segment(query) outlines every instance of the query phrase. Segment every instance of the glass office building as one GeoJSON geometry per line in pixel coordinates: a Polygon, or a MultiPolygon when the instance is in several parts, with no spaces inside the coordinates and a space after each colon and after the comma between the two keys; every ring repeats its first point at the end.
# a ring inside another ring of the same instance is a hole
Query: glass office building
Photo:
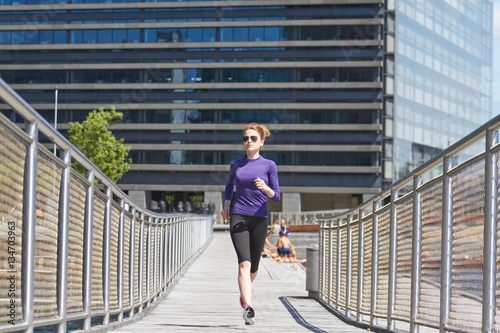
{"type": "MultiPolygon", "coordinates": [[[[262,154],[277,162],[282,196],[281,203],[269,207],[274,211],[298,211],[353,207],[378,192],[406,169],[418,162],[412,152],[422,145],[432,153],[448,140],[463,136],[464,127],[452,127],[439,124],[447,114],[458,123],[471,117],[478,123],[483,122],[467,108],[460,115],[449,111],[448,103],[459,104],[455,97],[469,86],[472,97],[478,82],[488,82],[487,71],[475,72],[481,65],[473,62],[490,42],[477,37],[489,29],[476,27],[489,14],[485,7],[490,1],[478,1],[480,12],[462,28],[461,18],[448,13],[435,14],[432,19],[443,35],[433,36],[433,45],[441,45],[440,54],[419,31],[429,18],[420,23],[420,8],[440,8],[450,1],[325,0],[319,3],[311,0],[222,1],[0,0],[0,76],[49,121],[54,122],[54,90],[58,89],[58,129],[67,130],[69,121],[83,121],[90,110],[113,105],[124,114],[123,123],[113,126],[113,132],[132,147],[133,166],[117,184],[140,202],[150,207],[152,201],[166,201],[169,207],[175,207],[178,201],[213,202],[220,208],[230,161],[245,154],[240,140],[242,127],[251,121],[266,124],[271,132],[262,154]],[[426,141],[427,126],[447,127],[435,143],[426,141]],[[428,93],[433,103],[439,101],[440,116],[432,116],[432,126],[427,123],[428,93]],[[443,67],[447,59],[457,61],[453,74],[443,67]],[[445,46],[461,48],[472,54],[454,55],[445,46]],[[433,63],[440,60],[443,73],[427,66],[429,56],[433,63]],[[440,75],[448,76],[450,81],[442,81],[440,75]],[[408,8],[416,8],[411,16],[408,8]],[[429,79],[437,85],[428,86],[429,79]]],[[[487,86],[481,101],[481,119],[488,117],[487,86]]]]}
{"type": "Polygon", "coordinates": [[[492,65],[492,22],[493,4],[491,0],[451,1],[409,0],[397,0],[395,4],[395,15],[394,108],[394,180],[400,179],[413,169],[474,130],[492,117],[491,95],[492,65]]]}
{"type": "Polygon", "coordinates": [[[58,128],[71,121],[82,121],[90,110],[113,105],[124,114],[124,122],[114,127],[114,132],[132,147],[133,168],[119,182],[120,187],[149,204],[149,199],[166,201],[174,207],[180,192],[193,201],[221,202],[230,161],[244,154],[241,140],[243,125],[253,121],[267,124],[272,134],[266,141],[262,155],[277,162],[283,201],[274,210],[307,210],[350,207],[360,202],[363,195],[373,195],[380,190],[382,51],[383,1],[327,1],[322,5],[308,1],[163,1],[159,2],[123,1],[52,1],[48,7],[45,1],[1,0],[0,19],[1,76],[50,121],[54,121],[54,88],[58,89],[58,128]]]}

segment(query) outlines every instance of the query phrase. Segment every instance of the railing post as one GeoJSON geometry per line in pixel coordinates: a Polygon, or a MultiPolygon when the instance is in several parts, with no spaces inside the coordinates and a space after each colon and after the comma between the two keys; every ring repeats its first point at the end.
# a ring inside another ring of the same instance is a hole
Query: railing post
{"type": "Polygon", "coordinates": [[[176,240],[176,251],[177,255],[176,274],[176,279],[179,274],[182,266],[182,251],[183,243],[181,235],[182,235],[182,229],[184,218],[179,218],[178,222],[176,226],[176,232],[175,236],[176,240]]]}
{"type": "Polygon", "coordinates": [[[144,240],[145,215],[146,213],[142,212],[140,213],[141,223],[140,229],[139,250],[139,254],[138,252],[139,257],[138,278],[139,279],[138,284],[139,302],[138,313],[142,313],[144,298],[143,300],[144,287],[143,289],[144,277],[144,270],[143,266],[144,260],[144,251],[145,247],[144,240]]]}
{"type": "Polygon", "coordinates": [[[162,245],[161,249],[162,253],[162,269],[161,273],[162,283],[162,292],[165,291],[166,286],[167,282],[166,277],[167,264],[166,257],[167,235],[166,233],[167,229],[167,218],[163,218],[162,231],[162,245]]]}
{"type": "Polygon", "coordinates": [[[174,217],[172,222],[171,231],[171,252],[170,256],[171,260],[171,271],[170,278],[171,282],[175,279],[176,271],[177,254],[176,247],[176,229],[178,218],[179,217],[174,217]]]}
{"type": "Polygon", "coordinates": [[[165,228],[165,255],[164,253],[165,259],[165,269],[164,273],[165,285],[165,291],[168,286],[169,282],[170,262],[169,256],[170,252],[170,230],[169,232],[170,226],[170,219],[169,217],[164,221],[166,221],[165,228]]]}
{"type": "Polygon", "coordinates": [[[193,229],[194,221],[192,216],[191,215],[187,223],[186,228],[187,229],[184,237],[185,237],[188,250],[185,262],[189,260],[193,254],[195,249],[193,234],[193,229]]]}
{"type": "Polygon", "coordinates": [[[184,245],[183,254],[183,258],[182,263],[183,269],[184,271],[186,261],[188,260],[190,252],[189,245],[189,241],[188,243],[187,237],[189,234],[189,229],[191,218],[192,217],[188,217],[183,223],[183,228],[182,236],[184,245]]]}
{"type": "Polygon", "coordinates": [[[188,253],[186,238],[185,240],[188,222],[188,219],[187,217],[182,221],[180,233],[181,245],[181,267],[182,267],[181,271],[183,271],[185,266],[184,264],[186,260],[187,256],[187,251],[188,253]]]}
{"type": "Polygon", "coordinates": [[[325,244],[323,243],[324,235],[325,231],[324,222],[323,220],[319,220],[319,233],[318,237],[319,251],[318,256],[319,260],[318,267],[319,271],[318,277],[318,281],[319,299],[323,300],[323,289],[324,283],[323,285],[325,263],[323,259],[323,255],[325,247],[325,244]]]}
{"type": "Polygon", "coordinates": [[[151,290],[151,254],[152,248],[151,250],[152,242],[152,223],[154,222],[154,218],[148,216],[148,230],[147,245],[146,243],[147,249],[147,256],[146,261],[147,259],[146,272],[146,293],[147,297],[146,302],[146,306],[148,307],[150,306],[151,298],[150,292],[151,290]]]}
{"type": "Polygon", "coordinates": [[[197,226],[201,227],[201,217],[197,217],[197,218],[191,221],[190,226],[190,238],[189,236],[191,247],[191,251],[190,258],[196,253],[198,246],[202,243],[200,238],[201,234],[197,237],[196,236],[196,232],[197,226]]]}
{"type": "Polygon", "coordinates": [[[155,302],[157,298],[157,282],[158,275],[157,277],[158,269],[158,225],[160,222],[160,218],[155,218],[154,231],[153,244],[154,242],[153,251],[154,249],[153,261],[154,259],[153,266],[153,287],[154,293],[153,298],[153,302],[155,302]]]}
{"type": "Polygon", "coordinates": [[[189,256],[189,243],[186,238],[189,232],[189,225],[190,217],[185,219],[182,225],[182,230],[181,234],[183,245],[183,249],[182,254],[183,252],[182,261],[182,265],[183,269],[181,270],[184,270],[186,261],[189,256]]]}
{"type": "Polygon", "coordinates": [[[190,252],[188,258],[188,260],[190,260],[196,252],[197,246],[199,244],[198,239],[195,235],[196,224],[197,225],[199,221],[199,217],[191,217],[191,219],[189,225],[189,230],[188,241],[190,245],[190,252]]]}
{"type": "Polygon", "coordinates": [[[189,244],[190,249],[188,257],[188,260],[190,260],[194,254],[196,250],[197,239],[195,236],[194,232],[195,226],[197,222],[197,217],[195,220],[195,218],[191,216],[188,227],[189,231],[189,233],[186,237],[189,244]]]}
{"type": "Polygon", "coordinates": [[[83,272],[83,310],[86,316],[82,321],[82,326],[83,330],[90,330],[91,324],[91,306],[92,284],[92,262],[93,240],[93,221],[94,199],[94,170],[86,171],[86,175],[89,182],[89,186],[86,193],[85,213],[84,222],[84,231],[83,272]]]}
{"type": "MultiPolygon", "coordinates": [[[[135,290],[134,286],[136,282],[135,279],[135,260],[136,256],[135,247],[135,234],[136,212],[136,208],[134,205],[131,212],[132,216],[130,230],[130,238],[129,242],[130,246],[129,259],[129,273],[128,271],[129,277],[129,303],[131,307],[129,314],[129,318],[132,318],[134,315],[135,306],[134,301],[135,301],[134,294],[134,290],[135,290]]],[[[139,261],[139,266],[141,263],[139,261]]]]}
{"type": "Polygon", "coordinates": [[[379,235],[378,216],[376,212],[380,206],[380,202],[376,200],[373,201],[372,230],[372,262],[371,293],[370,319],[370,325],[377,325],[377,320],[375,316],[377,299],[378,289],[378,279],[379,257],[379,235]]]}
{"type": "Polygon", "coordinates": [[[179,271],[179,266],[181,251],[179,235],[180,235],[180,223],[182,222],[182,218],[177,218],[175,225],[174,240],[175,247],[174,251],[175,257],[175,273],[174,275],[175,279],[178,275],[179,271]]]}
{"type": "Polygon", "coordinates": [[[62,174],[60,196],[59,194],[58,235],[58,251],[57,256],[58,260],[57,265],[57,293],[58,315],[63,321],[56,326],[56,332],[66,332],[67,300],[68,266],[69,211],[70,191],[71,169],[71,150],[66,150],[62,152],[62,158],[65,164],[62,174]]]}
{"type": "Polygon", "coordinates": [[[183,255],[184,253],[183,248],[184,242],[182,236],[184,232],[184,228],[186,217],[183,217],[179,219],[177,229],[177,235],[176,239],[177,243],[178,258],[177,269],[177,274],[180,275],[182,271],[183,265],[183,255]]]}
{"type": "Polygon", "coordinates": [[[333,271],[333,261],[332,263],[333,257],[333,246],[332,242],[333,238],[332,234],[333,226],[333,220],[332,218],[329,222],[329,257],[328,264],[329,262],[328,273],[328,304],[331,305],[332,301],[332,287],[333,281],[332,283],[333,271]]]}
{"type": "Polygon", "coordinates": [[[183,267],[183,271],[185,268],[185,264],[189,258],[190,256],[190,243],[188,239],[189,234],[189,230],[191,223],[191,218],[193,217],[187,217],[183,224],[183,230],[182,235],[184,242],[184,250],[183,252],[184,254],[182,263],[183,267]]]}
{"type": "Polygon", "coordinates": [[[158,250],[160,258],[159,259],[159,270],[158,274],[159,282],[159,289],[158,293],[161,295],[163,288],[163,278],[164,260],[163,253],[165,252],[163,251],[164,245],[164,240],[163,233],[164,219],[163,217],[160,221],[159,230],[159,248],[158,250]]]}
{"type": "Polygon", "coordinates": [[[28,123],[26,131],[29,136],[32,140],[28,147],[26,158],[24,174],[23,197],[23,201],[22,250],[22,273],[21,280],[22,308],[23,320],[27,323],[28,327],[25,332],[29,333],[33,332],[34,310],[34,296],[35,246],[36,208],[37,169],[37,163],[38,151],[37,147],[38,143],[38,119],[32,123],[28,123]]]}
{"type": "Polygon", "coordinates": [[[418,187],[422,179],[421,176],[414,175],[413,180],[413,221],[412,244],[412,256],[411,279],[410,323],[410,333],[419,333],[419,327],[416,323],[419,305],[420,285],[421,259],[422,222],[421,205],[421,195],[417,190],[418,187]]]}
{"type": "Polygon", "coordinates": [[[364,211],[359,210],[359,221],[358,252],[358,288],[357,293],[358,291],[357,302],[357,310],[356,319],[359,323],[362,319],[361,311],[363,302],[363,293],[364,275],[364,271],[365,263],[364,256],[365,239],[363,218],[364,216],[364,211]]]}
{"type": "Polygon", "coordinates": [[[443,157],[442,196],[442,222],[441,253],[441,277],[440,300],[440,328],[441,332],[445,332],[445,327],[448,323],[451,309],[451,294],[452,288],[451,284],[452,280],[452,254],[453,232],[453,193],[451,177],[449,175],[449,171],[451,167],[450,158],[445,156],[443,157]]]}
{"type": "Polygon", "coordinates": [[[342,273],[342,248],[341,227],[340,229],[342,219],[338,219],[337,222],[337,247],[336,251],[337,251],[336,274],[336,308],[339,312],[340,310],[340,301],[342,273]]]}
{"type": "Polygon", "coordinates": [[[170,251],[169,258],[170,262],[169,267],[170,265],[169,276],[169,280],[170,284],[173,281],[175,270],[174,271],[175,261],[175,239],[174,235],[175,229],[175,225],[177,218],[178,217],[174,217],[171,219],[170,226],[170,234],[169,232],[170,238],[170,251]]]}
{"type": "Polygon", "coordinates": [[[109,325],[110,315],[110,263],[111,241],[111,225],[112,203],[112,188],[107,186],[106,191],[106,196],[107,198],[105,206],[104,231],[104,240],[103,263],[103,299],[105,315],[103,321],[103,325],[109,325]]]}
{"type": "Polygon", "coordinates": [[[178,252],[176,246],[177,248],[177,225],[179,218],[180,217],[174,217],[172,218],[171,229],[171,249],[169,257],[171,260],[171,271],[170,278],[172,282],[175,280],[177,263],[177,258],[178,252]]]}
{"type": "Polygon", "coordinates": [[[320,294],[320,299],[324,300],[324,291],[325,283],[324,285],[325,275],[325,262],[324,258],[325,240],[324,242],[325,236],[325,226],[326,222],[324,220],[320,220],[319,225],[320,230],[319,235],[319,242],[318,244],[320,245],[319,250],[319,270],[320,274],[318,274],[318,283],[320,294]]]}
{"type": "Polygon", "coordinates": [[[494,135],[489,129],[486,132],[485,169],[485,210],[484,233],[484,243],[483,286],[482,330],[484,333],[493,331],[496,311],[496,279],[497,269],[496,265],[497,257],[497,227],[498,173],[495,154],[490,151],[494,143],[494,135]]]}
{"type": "Polygon", "coordinates": [[[182,258],[182,263],[183,271],[186,266],[185,264],[191,255],[191,243],[188,238],[190,233],[191,221],[192,217],[188,216],[184,222],[183,227],[184,230],[182,234],[184,239],[184,245],[185,243],[184,250],[184,258],[182,258]]]}
{"type": "Polygon", "coordinates": [[[184,270],[186,261],[188,257],[189,250],[188,245],[189,245],[186,239],[188,233],[189,221],[190,217],[186,217],[183,222],[181,228],[181,239],[183,244],[182,249],[182,259],[181,263],[182,267],[182,271],[184,270]]]}
{"type": "Polygon", "coordinates": [[[389,256],[389,277],[388,302],[387,325],[388,330],[394,330],[395,324],[392,318],[394,312],[395,304],[397,280],[397,240],[398,236],[397,217],[397,208],[394,202],[398,196],[398,193],[391,189],[390,216],[390,233],[389,256]]]}
{"type": "Polygon", "coordinates": [[[120,205],[121,209],[119,217],[118,236],[118,253],[117,278],[118,300],[118,305],[119,313],[117,318],[119,322],[123,322],[123,307],[124,291],[123,289],[124,285],[123,281],[124,273],[124,238],[125,204],[125,200],[122,198],[120,201],[120,205]]]}
{"type": "Polygon", "coordinates": [[[350,317],[350,310],[349,310],[351,298],[352,284],[352,245],[353,247],[352,240],[352,227],[351,223],[353,222],[354,218],[354,214],[348,217],[347,232],[347,243],[346,270],[347,268],[346,275],[346,309],[345,313],[346,317],[350,317]]]}

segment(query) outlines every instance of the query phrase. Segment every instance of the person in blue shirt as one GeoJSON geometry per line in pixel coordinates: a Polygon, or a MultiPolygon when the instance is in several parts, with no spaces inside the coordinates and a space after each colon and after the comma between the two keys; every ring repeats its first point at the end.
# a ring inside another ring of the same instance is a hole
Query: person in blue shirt
{"type": "Polygon", "coordinates": [[[275,202],[279,201],[280,197],[277,168],[275,163],[271,160],[266,159],[259,154],[266,139],[270,134],[269,130],[263,125],[252,123],[244,126],[242,142],[246,151],[246,156],[232,161],[230,167],[229,174],[226,185],[224,199],[224,208],[220,215],[225,219],[230,218],[230,234],[238,259],[238,282],[240,293],[240,305],[244,308],[243,316],[246,325],[251,325],[255,323],[255,312],[251,304],[251,285],[256,277],[262,252],[266,239],[268,223],[268,212],[267,203],[269,199],[275,202]],[[234,189],[236,186],[234,205],[230,213],[229,209],[234,189]]]}

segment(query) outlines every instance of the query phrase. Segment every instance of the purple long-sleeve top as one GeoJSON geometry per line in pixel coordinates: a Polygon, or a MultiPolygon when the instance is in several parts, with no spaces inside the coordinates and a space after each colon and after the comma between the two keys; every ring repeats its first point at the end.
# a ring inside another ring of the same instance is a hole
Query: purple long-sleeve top
{"type": "Polygon", "coordinates": [[[277,168],[275,162],[259,156],[256,160],[250,160],[245,157],[240,158],[232,161],[230,167],[229,176],[227,180],[225,191],[225,200],[231,200],[233,192],[234,186],[236,186],[235,203],[231,213],[235,214],[240,214],[250,216],[268,217],[268,210],[267,206],[268,196],[264,191],[258,189],[254,182],[257,177],[264,181],[275,193],[271,200],[275,202],[279,201],[280,197],[277,168]]]}

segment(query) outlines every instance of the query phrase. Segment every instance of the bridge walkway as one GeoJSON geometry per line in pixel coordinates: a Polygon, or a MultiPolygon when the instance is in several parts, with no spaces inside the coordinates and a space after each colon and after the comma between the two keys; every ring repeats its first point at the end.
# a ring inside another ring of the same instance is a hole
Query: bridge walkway
{"type": "Polygon", "coordinates": [[[228,232],[215,232],[213,240],[201,255],[190,267],[168,295],[141,320],[115,330],[122,333],[145,332],[149,333],[160,332],[226,332],[241,331],[264,332],[361,332],[366,330],[348,325],[329,312],[315,300],[307,298],[308,293],[305,289],[306,270],[300,268],[296,271],[288,264],[281,265],[267,258],[262,258],[259,274],[253,284],[254,298],[253,304],[256,310],[256,325],[246,326],[242,318],[242,310],[239,304],[239,293],[237,285],[237,261],[228,232]]]}

